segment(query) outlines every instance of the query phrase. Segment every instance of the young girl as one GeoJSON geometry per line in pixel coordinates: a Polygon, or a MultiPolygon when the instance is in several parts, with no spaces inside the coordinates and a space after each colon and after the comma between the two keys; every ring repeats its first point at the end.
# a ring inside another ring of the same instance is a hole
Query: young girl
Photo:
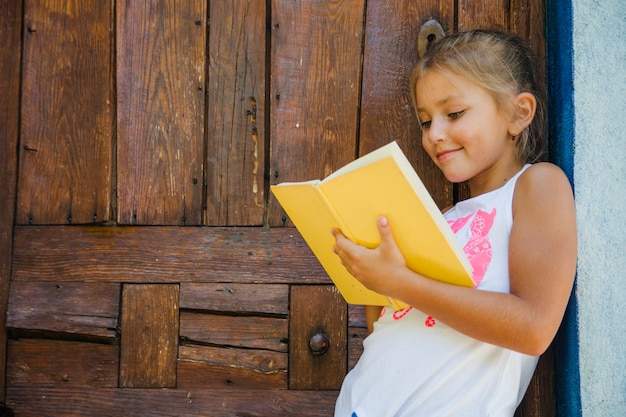
{"type": "Polygon", "coordinates": [[[369,288],[413,306],[397,312],[386,306],[380,312],[371,335],[364,342],[364,352],[355,368],[346,376],[336,406],[335,417],[436,416],[512,416],[524,395],[540,355],[549,346],[562,319],[573,283],[577,252],[577,241],[573,197],[569,181],[557,166],[543,162],[530,165],[543,153],[544,118],[531,51],[512,35],[483,31],[473,31],[445,37],[433,45],[413,70],[410,87],[413,104],[422,129],[422,146],[450,182],[468,181],[471,197],[443,212],[472,265],[476,288],[455,287],[418,274],[408,269],[393,237],[393,229],[403,225],[389,224],[384,216],[377,220],[382,243],[373,250],[354,244],[335,229],[335,251],[349,272],[369,288]]]}

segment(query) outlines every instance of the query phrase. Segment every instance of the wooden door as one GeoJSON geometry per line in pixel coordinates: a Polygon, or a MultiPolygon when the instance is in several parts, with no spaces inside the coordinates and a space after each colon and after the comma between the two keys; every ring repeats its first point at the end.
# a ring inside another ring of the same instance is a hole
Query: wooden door
{"type": "MultiPolygon", "coordinates": [[[[449,31],[478,27],[498,27],[522,34],[544,57],[541,0],[479,2],[465,0],[385,1],[381,0],[305,1],[279,0],[153,0],[144,2],[45,0],[0,0],[0,65],[5,106],[0,107],[0,170],[7,191],[0,196],[0,303],[6,315],[6,383],[2,392],[7,404],[20,416],[149,415],[176,416],[330,416],[343,376],[357,362],[366,333],[362,308],[345,304],[269,192],[271,183],[324,177],[347,162],[393,140],[398,140],[440,206],[451,204],[458,191],[444,180],[421,149],[418,127],[409,103],[407,85],[420,25],[434,17],[449,31]]],[[[518,416],[548,416],[553,414],[551,366],[547,355],[518,416]]]]}

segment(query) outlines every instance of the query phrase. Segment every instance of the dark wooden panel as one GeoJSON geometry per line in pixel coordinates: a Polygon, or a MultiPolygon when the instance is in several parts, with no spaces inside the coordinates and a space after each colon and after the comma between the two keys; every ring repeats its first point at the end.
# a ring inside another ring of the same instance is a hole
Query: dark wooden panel
{"type": "MultiPolygon", "coordinates": [[[[361,59],[363,35],[364,0],[350,0],[339,2],[294,2],[290,0],[272,0],[272,84],[270,96],[272,113],[271,122],[271,183],[322,178],[356,157],[358,113],[361,74],[361,59]]],[[[270,201],[270,225],[283,225],[283,211],[273,197],[270,201]]]]}
{"type": "Polygon", "coordinates": [[[266,74],[266,1],[232,0],[209,2],[211,21],[209,33],[207,125],[208,129],[207,156],[207,225],[262,225],[265,205],[264,175],[265,171],[265,119],[266,115],[265,96],[266,74]]]}
{"type": "Polygon", "coordinates": [[[326,283],[330,281],[318,261],[295,229],[242,228],[138,227],[17,227],[15,231],[12,276],[15,281],[97,281],[120,282],[228,282],[251,283],[326,283]]]}
{"type": "Polygon", "coordinates": [[[340,389],[347,367],[347,305],[335,286],[292,286],[291,295],[291,306],[289,336],[289,389],[340,389]],[[315,352],[311,347],[311,339],[319,335],[325,336],[326,352],[315,352]]]}
{"type": "Polygon", "coordinates": [[[180,290],[180,309],[186,309],[205,310],[209,311],[250,312],[280,314],[287,314],[289,310],[289,286],[284,284],[247,284],[225,283],[182,283],[180,290]]]}
{"type": "Polygon", "coordinates": [[[119,305],[120,284],[111,283],[88,283],[22,282],[18,281],[11,284],[7,320],[7,324],[9,328],[38,332],[39,331],[71,334],[72,335],[93,336],[114,339],[116,334],[119,305]]]}
{"type": "Polygon", "coordinates": [[[122,297],[121,326],[120,383],[120,387],[135,388],[163,388],[176,386],[176,361],[178,350],[179,310],[178,306],[179,292],[179,285],[147,284],[127,284],[123,286],[122,297]]]}
{"type": "Polygon", "coordinates": [[[529,387],[522,402],[515,413],[515,417],[553,417],[556,415],[555,396],[554,361],[554,350],[551,346],[540,358],[537,368],[529,387]]]}
{"type": "Polygon", "coordinates": [[[179,347],[178,380],[177,389],[198,389],[207,388],[222,389],[226,387],[245,389],[287,389],[287,353],[256,349],[247,349],[227,348],[208,346],[190,346],[184,345],[179,347]]]}
{"type": "Polygon", "coordinates": [[[119,354],[118,347],[114,345],[66,341],[27,339],[9,341],[7,364],[7,385],[14,387],[40,387],[44,386],[55,387],[85,387],[91,389],[109,387],[116,387],[118,383],[118,361],[119,354]]]}
{"type": "Polygon", "coordinates": [[[367,327],[364,305],[348,305],[348,333],[347,337],[348,349],[348,370],[351,370],[355,366],[363,351],[363,341],[369,334],[367,327]]]}
{"type": "Polygon", "coordinates": [[[511,0],[510,5],[511,10],[510,31],[517,34],[527,41],[537,56],[538,60],[539,72],[541,78],[545,83],[546,65],[546,52],[544,30],[544,0],[511,0]]]}
{"type": "Polygon", "coordinates": [[[324,391],[256,390],[233,389],[229,390],[198,389],[194,390],[150,390],[136,389],[128,390],[104,389],[91,390],[52,388],[22,387],[9,389],[7,406],[12,407],[18,417],[82,417],[86,416],[165,417],[230,417],[235,416],[258,417],[333,417],[335,401],[337,396],[337,391],[324,391]]]}
{"type": "Polygon", "coordinates": [[[113,129],[112,37],[110,31],[112,17],[111,2],[68,2],[58,1],[28,1],[25,8],[23,38],[24,45],[21,117],[20,177],[18,193],[17,222],[21,224],[56,224],[101,222],[110,220],[113,129]]]}
{"type": "Polygon", "coordinates": [[[509,6],[510,0],[495,0],[487,2],[478,2],[474,0],[458,0],[458,31],[478,28],[487,29],[491,29],[508,30],[509,26],[510,10],[509,6]]]}
{"type": "Polygon", "coordinates": [[[263,349],[279,352],[287,352],[288,330],[288,324],[286,319],[269,317],[212,315],[187,312],[183,311],[180,315],[180,337],[186,340],[214,345],[263,349]]]}
{"type": "Polygon", "coordinates": [[[454,0],[436,0],[422,1],[406,0],[391,2],[383,0],[367,1],[367,13],[363,71],[363,81],[361,103],[362,108],[360,122],[360,155],[370,152],[393,140],[397,140],[439,206],[444,207],[452,204],[452,185],[448,182],[423,149],[421,142],[421,130],[410,101],[409,92],[409,80],[412,67],[417,61],[417,39],[421,24],[434,17],[449,31],[453,29],[454,21],[454,0]]]}
{"type": "Polygon", "coordinates": [[[122,224],[159,224],[198,225],[202,223],[203,187],[205,59],[206,31],[207,24],[206,1],[196,0],[168,0],[157,2],[117,2],[117,35],[116,39],[118,116],[117,125],[117,193],[118,222],[122,224]]]}
{"type": "MultiPolygon", "coordinates": [[[[2,96],[0,103],[0,181],[1,185],[0,192],[0,358],[6,358],[6,331],[5,326],[10,274],[12,243],[12,234],[15,210],[17,169],[17,153],[19,114],[20,71],[21,53],[21,45],[22,1],[0,0],[0,26],[2,33],[0,38],[0,89],[2,96]]],[[[5,361],[0,359],[0,398],[4,398],[5,392],[5,361]]]]}

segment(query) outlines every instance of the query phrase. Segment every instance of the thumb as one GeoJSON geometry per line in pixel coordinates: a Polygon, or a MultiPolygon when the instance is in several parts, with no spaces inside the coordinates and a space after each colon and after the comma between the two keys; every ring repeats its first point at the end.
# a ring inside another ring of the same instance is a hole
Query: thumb
{"type": "Polygon", "coordinates": [[[385,216],[380,216],[377,221],[377,225],[378,229],[381,239],[381,244],[389,243],[390,241],[393,242],[393,236],[391,228],[389,224],[388,218],[385,216]]]}

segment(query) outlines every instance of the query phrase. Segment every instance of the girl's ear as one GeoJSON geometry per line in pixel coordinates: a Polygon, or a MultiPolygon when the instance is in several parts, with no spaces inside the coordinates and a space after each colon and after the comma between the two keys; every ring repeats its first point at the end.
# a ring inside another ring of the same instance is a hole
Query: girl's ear
{"type": "Polygon", "coordinates": [[[516,95],[513,102],[513,112],[509,134],[515,136],[519,135],[532,121],[535,115],[537,104],[535,96],[527,92],[516,95]]]}

